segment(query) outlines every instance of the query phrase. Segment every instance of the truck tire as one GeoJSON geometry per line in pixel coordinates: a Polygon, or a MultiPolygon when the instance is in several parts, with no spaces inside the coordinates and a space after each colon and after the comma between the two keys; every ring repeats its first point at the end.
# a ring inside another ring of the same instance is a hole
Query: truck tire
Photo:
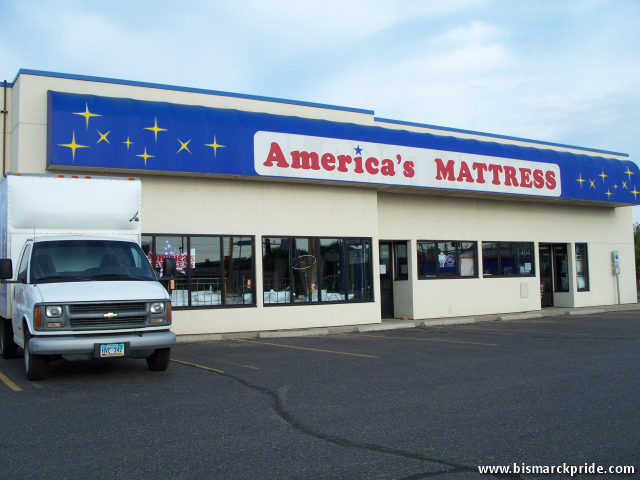
{"type": "Polygon", "coordinates": [[[32,354],[29,350],[29,341],[32,337],[26,325],[24,327],[25,334],[24,353],[25,374],[28,380],[32,381],[36,381],[44,379],[46,374],[46,356],[32,354]]]}
{"type": "Polygon", "coordinates": [[[146,358],[146,361],[151,371],[164,371],[168,368],[170,361],[170,356],[171,348],[163,348],[161,349],[156,349],[153,354],[146,358]]]}
{"type": "Polygon", "coordinates": [[[0,354],[3,359],[11,359],[15,358],[18,346],[13,339],[13,330],[11,320],[9,319],[0,318],[0,354]]]}

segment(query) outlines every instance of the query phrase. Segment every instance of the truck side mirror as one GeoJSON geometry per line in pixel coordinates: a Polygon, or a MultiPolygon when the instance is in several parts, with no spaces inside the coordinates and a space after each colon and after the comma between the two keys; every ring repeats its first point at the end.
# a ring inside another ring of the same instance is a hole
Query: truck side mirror
{"type": "Polygon", "coordinates": [[[7,280],[11,279],[13,277],[12,260],[10,259],[0,259],[0,279],[7,280]]]}
{"type": "Polygon", "coordinates": [[[176,259],[174,258],[169,257],[165,257],[163,263],[163,276],[170,277],[172,277],[176,275],[176,259]]]}

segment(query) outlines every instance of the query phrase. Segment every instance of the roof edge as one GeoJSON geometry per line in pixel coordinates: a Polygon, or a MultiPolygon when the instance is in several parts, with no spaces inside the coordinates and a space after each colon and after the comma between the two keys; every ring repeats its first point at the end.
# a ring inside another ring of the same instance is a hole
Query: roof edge
{"type": "Polygon", "coordinates": [[[629,154],[617,152],[589,148],[570,145],[556,143],[516,137],[502,135],[483,132],[445,127],[427,124],[388,119],[379,117],[374,117],[374,121],[379,122],[433,129],[444,131],[477,135],[506,140],[519,141],[554,147],[569,148],[589,152],[601,153],[626,157],[629,158],[629,154]]]}
{"type": "Polygon", "coordinates": [[[374,111],[370,110],[317,103],[292,100],[270,97],[212,90],[152,83],[100,77],[71,74],[25,69],[20,69],[17,74],[12,83],[6,86],[13,87],[19,76],[23,74],[29,75],[68,79],[95,82],[108,83],[131,86],[169,90],[210,95],[224,96],[228,97],[269,102],[334,110],[374,115],[374,111]]]}

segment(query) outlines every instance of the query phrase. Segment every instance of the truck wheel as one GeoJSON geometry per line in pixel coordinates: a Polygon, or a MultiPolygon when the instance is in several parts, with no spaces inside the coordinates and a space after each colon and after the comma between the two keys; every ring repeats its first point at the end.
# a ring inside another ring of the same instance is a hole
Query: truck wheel
{"type": "Polygon", "coordinates": [[[18,346],[15,343],[13,339],[13,330],[11,320],[9,319],[0,318],[0,354],[3,359],[11,359],[15,358],[18,346]]]}
{"type": "Polygon", "coordinates": [[[29,346],[29,341],[32,337],[26,325],[24,327],[25,331],[24,354],[25,373],[28,380],[32,381],[36,381],[44,379],[46,372],[46,356],[30,354],[29,346]]]}
{"type": "Polygon", "coordinates": [[[169,365],[170,361],[170,356],[171,348],[163,348],[161,349],[156,349],[153,354],[146,358],[146,361],[151,371],[163,371],[167,369],[169,365]]]}

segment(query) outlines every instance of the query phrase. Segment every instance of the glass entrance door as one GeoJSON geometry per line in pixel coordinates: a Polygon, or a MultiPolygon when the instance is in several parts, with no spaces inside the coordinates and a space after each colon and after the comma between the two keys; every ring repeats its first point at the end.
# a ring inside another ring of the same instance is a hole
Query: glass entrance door
{"type": "Polygon", "coordinates": [[[552,265],[551,246],[547,244],[539,244],[539,251],[540,280],[541,300],[541,307],[549,307],[553,306],[553,272],[552,265]]]}
{"type": "Polygon", "coordinates": [[[379,242],[380,272],[380,287],[381,309],[381,318],[394,318],[393,295],[393,276],[392,253],[392,242],[379,242]]]}

